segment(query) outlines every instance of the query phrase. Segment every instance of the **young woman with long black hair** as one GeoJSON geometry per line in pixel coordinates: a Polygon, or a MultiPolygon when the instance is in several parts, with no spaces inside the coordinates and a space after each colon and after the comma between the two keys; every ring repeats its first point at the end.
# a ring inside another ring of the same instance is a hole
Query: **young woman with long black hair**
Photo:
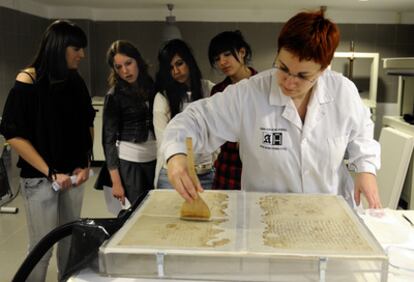
{"type": "MultiPolygon", "coordinates": [[[[158,145],[162,140],[164,130],[170,120],[179,113],[191,103],[209,96],[214,83],[203,79],[200,70],[189,46],[183,41],[179,39],[175,39],[166,43],[161,49],[158,56],[159,64],[159,68],[156,79],[156,87],[158,91],[155,97],[153,115],[154,127],[158,145]]],[[[195,157],[196,172],[204,188],[211,188],[214,175],[213,170],[213,165],[212,154],[197,154],[195,157]]],[[[157,188],[172,188],[168,180],[166,168],[163,158],[158,158],[156,173],[156,178],[154,183],[157,188]]]]}
{"type": "MultiPolygon", "coordinates": [[[[57,20],[46,29],[34,61],[17,75],[16,81],[7,98],[0,127],[0,131],[14,150],[20,155],[17,166],[21,168],[20,177],[20,184],[26,211],[30,251],[50,231],[58,226],[79,219],[81,210],[84,190],[83,184],[89,176],[90,153],[92,149],[93,122],[95,114],[88,91],[84,81],[77,71],[80,62],[85,56],[84,52],[87,42],[86,34],[74,23],[64,20],[57,20]],[[61,190],[56,191],[51,187],[54,181],[61,190]],[[76,176],[76,182],[72,183],[70,176],[76,176]]],[[[49,250],[42,258],[30,275],[28,281],[45,281],[48,265],[53,250],[49,250]]],[[[70,250],[70,238],[65,238],[58,243],[57,257],[60,274],[64,271],[70,250]]]]}

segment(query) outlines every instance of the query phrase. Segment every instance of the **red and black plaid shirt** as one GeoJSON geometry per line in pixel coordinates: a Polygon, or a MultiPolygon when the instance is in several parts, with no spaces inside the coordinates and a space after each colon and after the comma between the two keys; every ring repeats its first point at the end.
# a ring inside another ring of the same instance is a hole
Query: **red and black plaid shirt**
{"type": "MultiPolygon", "coordinates": [[[[241,181],[242,163],[240,159],[238,143],[234,142],[227,142],[221,146],[221,150],[219,155],[217,159],[214,164],[215,170],[215,175],[213,183],[212,189],[229,190],[241,190],[241,181]]],[[[226,79],[219,83],[214,86],[211,91],[211,96],[218,92],[222,92],[227,86],[232,84],[231,78],[227,77],[226,79]]],[[[253,76],[257,71],[252,68],[249,68],[253,76]]]]}

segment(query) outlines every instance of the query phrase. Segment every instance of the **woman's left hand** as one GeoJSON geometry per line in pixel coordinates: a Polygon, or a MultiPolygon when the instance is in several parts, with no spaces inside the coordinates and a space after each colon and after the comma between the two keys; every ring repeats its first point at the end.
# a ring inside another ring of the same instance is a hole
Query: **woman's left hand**
{"type": "Polygon", "coordinates": [[[365,172],[361,172],[356,174],[355,181],[355,187],[354,198],[357,206],[360,204],[361,196],[361,192],[363,193],[369,205],[369,208],[374,209],[378,209],[382,208],[382,207],[378,191],[378,188],[376,180],[376,176],[370,173],[365,172]]]}
{"type": "Polygon", "coordinates": [[[78,186],[87,181],[89,177],[89,168],[76,168],[73,173],[73,174],[77,176],[76,181],[76,183],[72,186],[78,186]]]}

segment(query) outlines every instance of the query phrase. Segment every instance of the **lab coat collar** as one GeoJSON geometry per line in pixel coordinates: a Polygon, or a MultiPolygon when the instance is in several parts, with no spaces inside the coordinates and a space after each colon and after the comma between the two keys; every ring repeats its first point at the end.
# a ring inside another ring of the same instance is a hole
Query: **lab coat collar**
{"type": "Polygon", "coordinates": [[[289,104],[291,99],[290,98],[290,97],[284,95],[278,85],[276,77],[276,69],[275,69],[271,71],[271,85],[269,99],[269,103],[270,105],[279,106],[285,106],[289,104]]]}
{"type": "Polygon", "coordinates": [[[271,89],[269,97],[269,101],[270,105],[281,106],[285,106],[282,116],[291,122],[301,130],[308,132],[312,130],[325,115],[325,110],[323,105],[333,102],[334,100],[333,96],[329,92],[325,83],[325,79],[323,77],[328,74],[324,72],[318,79],[318,80],[314,86],[313,92],[308,105],[308,110],[305,123],[305,129],[299,116],[297,112],[294,108],[295,107],[290,97],[284,95],[281,90],[277,83],[275,72],[273,70],[272,74],[271,85],[271,89]]]}
{"type": "Polygon", "coordinates": [[[329,75],[330,70],[325,70],[319,78],[314,86],[314,92],[313,94],[321,106],[323,104],[330,103],[334,101],[334,99],[330,92],[329,92],[327,87],[326,84],[326,79],[323,78],[328,75],[329,75]]]}
{"type": "MultiPolygon", "coordinates": [[[[291,99],[290,97],[284,95],[281,90],[277,83],[276,74],[275,70],[271,72],[271,86],[269,98],[269,104],[277,106],[285,106],[289,104],[291,99]]],[[[334,99],[327,89],[325,82],[323,78],[325,75],[329,75],[329,70],[325,70],[323,74],[318,78],[318,80],[314,86],[313,95],[315,100],[316,98],[320,105],[332,102],[334,101],[334,99]]]]}
{"type": "Polygon", "coordinates": [[[306,137],[316,126],[326,115],[326,109],[325,105],[333,102],[334,99],[330,92],[329,92],[323,77],[325,74],[324,72],[319,78],[314,87],[313,92],[308,105],[308,110],[306,115],[305,124],[303,128],[303,135],[306,137]]]}

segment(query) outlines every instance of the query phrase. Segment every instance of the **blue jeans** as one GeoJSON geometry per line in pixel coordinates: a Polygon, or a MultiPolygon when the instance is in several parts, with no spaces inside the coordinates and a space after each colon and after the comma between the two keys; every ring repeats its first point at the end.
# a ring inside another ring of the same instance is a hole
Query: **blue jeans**
{"type": "MultiPolygon", "coordinates": [[[[29,250],[30,252],[42,238],[53,229],[63,224],[79,219],[83,200],[84,189],[83,185],[57,192],[53,190],[52,183],[45,178],[21,178],[20,183],[26,214],[29,239],[29,250]]],[[[41,282],[45,281],[47,270],[52,253],[51,248],[43,257],[31,273],[27,281],[41,282]]],[[[59,271],[64,271],[68,259],[70,248],[70,236],[59,241],[57,252],[57,263],[59,271]]]]}
{"type": "MultiPolygon", "coordinates": [[[[173,189],[173,188],[168,179],[168,176],[166,168],[162,168],[159,174],[158,182],[156,188],[159,189],[173,189]]],[[[197,175],[199,179],[200,183],[203,188],[208,190],[211,189],[213,182],[214,177],[214,173],[213,170],[212,170],[207,173],[197,175]]]]}

